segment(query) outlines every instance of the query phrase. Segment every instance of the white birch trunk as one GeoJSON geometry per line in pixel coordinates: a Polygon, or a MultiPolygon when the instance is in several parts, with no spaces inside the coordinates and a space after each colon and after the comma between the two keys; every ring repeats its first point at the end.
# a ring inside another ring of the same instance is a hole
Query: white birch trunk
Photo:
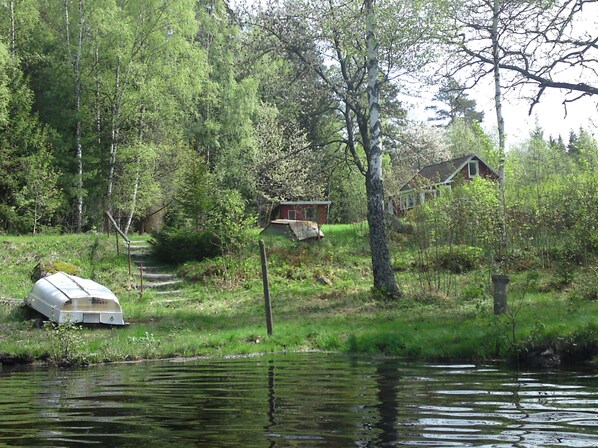
{"type": "MultiPolygon", "coordinates": [[[[141,161],[138,155],[135,162],[136,164],[136,175],[132,197],[131,206],[128,216],[124,232],[127,236],[136,210],[136,206],[140,184],[141,172],[141,161]]],[[[140,113],[139,145],[143,145],[144,133],[144,119],[145,107],[142,107],[140,113]]]]}
{"type": "Polygon", "coordinates": [[[81,120],[81,72],[80,65],[83,41],[84,9],[84,0],[79,0],[78,4],[79,14],[79,31],[76,52],[72,51],[70,36],[71,31],[70,26],[70,18],[68,4],[68,0],[64,0],[64,5],[65,23],[66,43],[68,55],[73,69],[74,85],[75,111],[77,116],[75,142],[76,147],[75,152],[77,167],[76,227],[78,233],[82,230],[83,210],[83,160],[81,120]]]}
{"type": "Polygon", "coordinates": [[[366,24],[368,95],[369,116],[368,123],[369,138],[365,139],[364,143],[368,148],[368,168],[366,174],[366,186],[368,202],[368,217],[374,284],[375,288],[392,297],[397,298],[401,295],[394,276],[386,231],[384,207],[384,192],[382,178],[382,149],[380,115],[378,72],[378,59],[377,55],[378,45],[376,37],[376,18],[373,4],[374,0],[365,0],[366,24]]]}
{"type": "Polygon", "coordinates": [[[110,213],[112,213],[112,196],[114,188],[115,166],[118,147],[118,135],[119,133],[117,123],[120,112],[119,100],[120,92],[120,61],[116,71],[114,97],[114,101],[111,108],[111,114],[110,153],[108,178],[107,197],[107,208],[110,213]]]}
{"type": "Polygon", "coordinates": [[[500,255],[501,259],[506,255],[507,245],[506,220],[505,187],[505,143],[506,139],[505,130],[504,119],[502,111],[502,98],[500,70],[499,38],[499,34],[500,0],[493,0],[493,11],[491,37],[492,41],[494,85],[495,89],[495,106],[497,119],[498,135],[498,145],[499,167],[498,165],[500,210],[499,209],[500,243],[500,255]]]}

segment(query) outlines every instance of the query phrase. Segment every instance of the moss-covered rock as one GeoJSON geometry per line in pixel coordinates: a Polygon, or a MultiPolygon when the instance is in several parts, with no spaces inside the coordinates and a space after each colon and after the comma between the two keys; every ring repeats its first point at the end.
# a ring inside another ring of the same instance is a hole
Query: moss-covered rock
{"type": "Polygon", "coordinates": [[[78,275],[81,269],[77,266],[67,262],[51,260],[41,260],[34,268],[31,277],[32,281],[35,282],[40,279],[49,275],[59,272],[64,272],[68,274],[74,275],[78,275]]]}

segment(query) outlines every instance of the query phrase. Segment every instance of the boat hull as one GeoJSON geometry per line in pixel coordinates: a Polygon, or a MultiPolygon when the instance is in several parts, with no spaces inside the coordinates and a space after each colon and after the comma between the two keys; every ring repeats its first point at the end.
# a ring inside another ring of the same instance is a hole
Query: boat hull
{"type": "Polygon", "coordinates": [[[109,289],[93,281],[59,272],[53,275],[40,279],[34,286],[29,294],[26,302],[31,307],[52,321],[60,324],[65,323],[72,323],[118,325],[125,325],[119,300],[109,289]]]}

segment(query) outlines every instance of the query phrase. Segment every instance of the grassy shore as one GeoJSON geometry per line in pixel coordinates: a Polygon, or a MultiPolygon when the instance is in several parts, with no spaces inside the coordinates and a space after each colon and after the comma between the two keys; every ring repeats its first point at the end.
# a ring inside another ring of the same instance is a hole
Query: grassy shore
{"type": "Polygon", "coordinates": [[[126,256],[116,256],[114,237],[91,235],[0,237],[0,358],[4,363],[43,361],[52,362],[93,363],[156,358],[243,354],[276,351],[320,350],[405,356],[414,359],[463,361],[516,360],[551,364],[558,356],[565,363],[595,361],[598,353],[598,301],[586,300],[575,289],[597,279],[580,271],[572,274],[573,283],[563,284],[557,271],[536,268],[512,273],[509,300],[512,313],[497,317],[493,315],[489,268],[481,266],[464,274],[416,269],[414,262],[416,250],[405,236],[394,238],[392,247],[398,281],[406,297],[396,301],[388,301],[372,292],[367,230],[363,225],[324,226],[325,239],[308,243],[295,243],[279,238],[266,238],[269,265],[274,325],[274,336],[266,337],[262,284],[256,232],[245,252],[233,256],[175,267],[187,282],[178,301],[164,301],[148,290],[141,294],[134,279],[129,278],[126,256]],[[40,259],[68,262],[80,268],[79,275],[106,285],[119,297],[128,326],[123,328],[41,328],[21,302],[32,286],[31,272],[40,259]]]}

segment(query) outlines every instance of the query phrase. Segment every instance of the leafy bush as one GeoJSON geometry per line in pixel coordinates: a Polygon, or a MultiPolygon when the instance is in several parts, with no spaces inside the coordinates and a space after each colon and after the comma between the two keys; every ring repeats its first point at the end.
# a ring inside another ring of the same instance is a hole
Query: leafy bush
{"type": "Polygon", "coordinates": [[[51,342],[50,360],[55,364],[61,366],[67,366],[84,365],[88,363],[83,353],[83,348],[82,327],[75,323],[70,322],[59,324],[52,322],[47,322],[44,326],[44,330],[46,331],[48,338],[51,342]]]}
{"type": "Polygon", "coordinates": [[[219,238],[211,232],[199,232],[183,229],[164,229],[153,234],[150,243],[153,247],[153,252],[156,257],[168,263],[174,264],[178,264],[193,260],[202,260],[220,255],[221,248],[219,238]]]}
{"type": "Polygon", "coordinates": [[[476,247],[464,245],[453,245],[451,246],[442,246],[437,249],[426,251],[426,256],[419,259],[414,263],[416,268],[423,271],[432,270],[440,270],[444,269],[457,274],[471,271],[479,267],[482,262],[482,249],[476,247]]]}
{"type": "Polygon", "coordinates": [[[513,248],[506,256],[505,262],[509,269],[513,271],[518,272],[529,270],[535,268],[539,265],[539,261],[537,256],[530,250],[527,250],[519,248],[513,248]]]}
{"type": "Polygon", "coordinates": [[[436,256],[435,263],[436,266],[450,271],[454,273],[461,273],[470,271],[475,269],[481,264],[482,256],[482,250],[477,247],[462,245],[454,245],[456,246],[441,247],[436,256]]]}
{"type": "Polygon", "coordinates": [[[574,300],[598,301],[598,267],[592,267],[585,272],[579,275],[573,282],[570,294],[570,298],[574,300]]]}

